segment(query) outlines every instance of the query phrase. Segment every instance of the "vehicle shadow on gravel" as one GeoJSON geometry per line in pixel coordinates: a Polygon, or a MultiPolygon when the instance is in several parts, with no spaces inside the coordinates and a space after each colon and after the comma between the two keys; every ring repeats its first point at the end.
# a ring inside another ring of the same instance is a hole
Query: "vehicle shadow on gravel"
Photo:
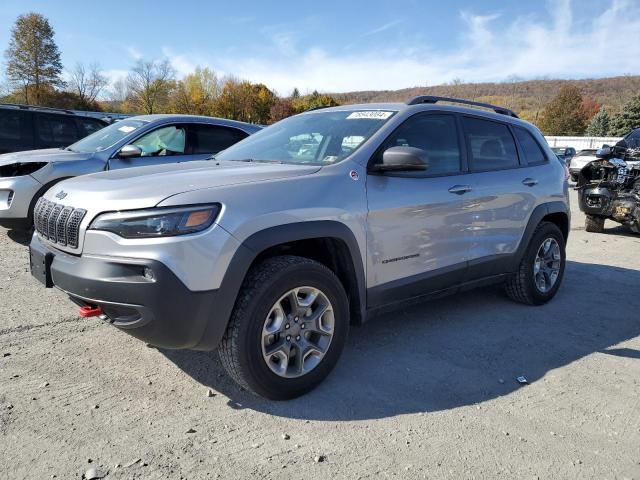
{"type": "MultiPolygon", "coordinates": [[[[487,288],[410,307],[378,317],[361,327],[352,328],[347,347],[333,374],[313,392],[291,402],[272,402],[258,398],[242,390],[226,376],[214,353],[162,350],[164,355],[197,381],[227,396],[231,408],[247,408],[283,417],[313,420],[345,421],[381,418],[409,413],[429,412],[476,404],[525,388],[515,378],[523,374],[531,385],[548,372],[597,352],[607,353],[608,348],[640,334],[640,298],[629,294],[631,285],[640,285],[640,271],[602,265],[568,262],[564,284],[553,301],[541,307],[529,307],[510,302],[498,288],[487,288]]],[[[638,358],[634,353],[612,348],[611,354],[638,358]]]]}
{"type": "Polygon", "coordinates": [[[30,244],[32,236],[32,232],[28,231],[14,230],[7,230],[7,235],[10,239],[19,244],[26,246],[30,244]]]}

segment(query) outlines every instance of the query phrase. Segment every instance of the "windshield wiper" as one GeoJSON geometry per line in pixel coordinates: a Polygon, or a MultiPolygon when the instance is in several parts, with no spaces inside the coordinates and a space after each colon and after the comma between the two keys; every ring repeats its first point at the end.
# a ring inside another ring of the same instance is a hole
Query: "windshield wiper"
{"type": "Polygon", "coordinates": [[[267,163],[280,164],[284,163],[284,162],[277,160],[256,159],[253,159],[250,158],[246,159],[234,159],[230,161],[235,161],[253,163],[267,163]]]}

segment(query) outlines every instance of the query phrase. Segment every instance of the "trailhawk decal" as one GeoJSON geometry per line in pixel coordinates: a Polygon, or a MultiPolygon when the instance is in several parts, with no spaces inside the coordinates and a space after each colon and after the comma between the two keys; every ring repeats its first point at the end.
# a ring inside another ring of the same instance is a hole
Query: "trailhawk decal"
{"type": "Polygon", "coordinates": [[[406,260],[419,257],[421,255],[417,253],[415,254],[407,255],[405,256],[388,259],[382,260],[381,264],[385,264],[400,261],[406,260]]]}

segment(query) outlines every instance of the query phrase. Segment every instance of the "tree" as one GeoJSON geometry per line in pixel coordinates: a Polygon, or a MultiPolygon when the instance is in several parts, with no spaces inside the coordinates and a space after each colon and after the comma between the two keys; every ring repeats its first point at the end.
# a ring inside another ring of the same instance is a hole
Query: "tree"
{"type": "Polygon", "coordinates": [[[626,103],[621,111],[612,118],[609,134],[615,136],[624,136],[631,130],[640,126],[640,94],[632,98],[626,103]]]}
{"type": "Polygon", "coordinates": [[[292,102],[295,112],[298,113],[313,109],[333,106],[337,106],[338,103],[334,97],[314,91],[312,94],[299,97],[292,100],[292,102]]]}
{"type": "Polygon", "coordinates": [[[174,75],[174,71],[168,60],[160,61],[145,61],[140,59],[127,77],[127,82],[128,96],[127,101],[135,111],[151,114],[159,112],[168,104],[169,96],[175,86],[174,75]]]}
{"type": "Polygon", "coordinates": [[[292,90],[291,97],[292,99],[296,99],[300,97],[300,93],[297,87],[294,87],[293,92],[292,90]]]}
{"type": "Polygon", "coordinates": [[[585,97],[583,100],[583,107],[587,120],[589,121],[601,110],[601,106],[594,98],[590,97],[585,97]]]}
{"type": "Polygon", "coordinates": [[[38,13],[28,13],[18,17],[11,31],[11,38],[5,56],[7,61],[6,72],[9,82],[16,88],[22,88],[24,92],[24,102],[29,103],[31,99],[30,94],[32,93],[34,103],[39,103],[43,87],[56,87],[64,84],[60,76],[62,72],[62,65],[58,48],[54,40],[54,31],[46,18],[38,13]]]}
{"type": "Polygon", "coordinates": [[[540,124],[541,128],[546,135],[580,135],[584,133],[587,122],[587,116],[583,104],[583,99],[580,91],[577,87],[570,85],[561,88],[557,95],[548,103],[543,112],[540,124]]]}
{"type": "Polygon", "coordinates": [[[74,93],[79,97],[79,101],[87,108],[95,108],[95,103],[97,98],[108,83],[108,79],[100,72],[100,68],[98,64],[94,64],[90,65],[88,71],[83,63],[78,62],[73,71],[69,72],[69,86],[74,93]]]}
{"type": "Polygon", "coordinates": [[[589,136],[601,137],[605,136],[609,134],[610,124],[610,117],[608,113],[604,107],[601,107],[597,114],[593,117],[588,127],[587,126],[586,134],[589,136]]]}
{"type": "Polygon", "coordinates": [[[295,114],[295,111],[291,99],[278,99],[270,109],[269,119],[269,123],[274,123],[295,114]]]}
{"type": "Polygon", "coordinates": [[[178,83],[176,88],[172,95],[171,102],[171,110],[175,113],[180,113],[204,115],[212,115],[215,109],[215,104],[220,94],[221,89],[220,82],[214,71],[207,68],[202,69],[198,66],[194,73],[188,75],[178,83]]]}

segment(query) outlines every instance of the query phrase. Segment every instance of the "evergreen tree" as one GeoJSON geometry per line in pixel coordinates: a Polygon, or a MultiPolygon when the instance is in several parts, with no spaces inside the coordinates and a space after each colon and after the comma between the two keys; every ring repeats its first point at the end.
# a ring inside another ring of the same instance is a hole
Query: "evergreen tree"
{"type": "Polygon", "coordinates": [[[608,113],[604,107],[601,107],[597,114],[593,117],[588,127],[587,126],[586,134],[589,136],[601,137],[605,136],[609,134],[610,124],[610,117],[608,113]]]}
{"type": "Polygon", "coordinates": [[[630,132],[634,128],[640,127],[640,95],[634,97],[624,105],[622,111],[615,115],[611,121],[611,125],[609,131],[609,135],[618,136],[623,136],[630,132]]]}

